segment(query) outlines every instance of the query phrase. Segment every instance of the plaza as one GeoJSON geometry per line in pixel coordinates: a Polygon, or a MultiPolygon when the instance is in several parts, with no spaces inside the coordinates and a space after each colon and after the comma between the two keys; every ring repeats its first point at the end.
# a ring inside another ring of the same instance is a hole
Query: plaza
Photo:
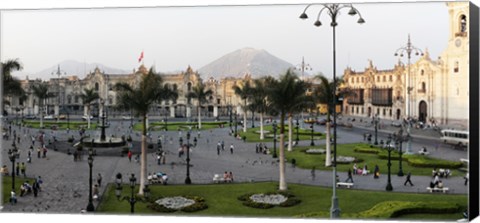
{"type": "MultiPolygon", "coordinates": [[[[270,155],[255,153],[255,143],[244,142],[229,135],[229,126],[224,127],[201,131],[197,146],[191,149],[190,157],[191,161],[190,175],[193,185],[205,185],[214,184],[212,179],[215,174],[221,174],[226,171],[233,171],[235,183],[278,182],[278,161],[270,155]],[[216,149],[216,143],[224,140],[226,149],[217,156],[216,149]],[[228,150],[230,144],[236,145],[233,155],[228,150]]],[[[27,166],[27,177],[33,178],[41,175],[43,180],[42,190],[36,198],[31,195],[18,198],[18,203],[14,205],[5,203],[2,212],[65,213],[79,213],[85,209],[88,199],[88,166],[86,156],[81,161],[74,161],[73,156],[66,153],[66,148],[58,148],[58,152],[51,149],[52,145],[48,145],[49,150],[46,158],[38,158],[34,155],[31,162],[27,166]]],[[[155,153],[156,149],[149,150],[147,157],[148,173],[162,172],[168,174],[168,184],[164,187],[173,187],[184,184],[186,172],[185,156],[178,157],[178,150],[179,131],[173,131],[154,131],[150,132],[154,145],[157,138],[161,137],[167,140],[162,143],[163,149],[166,153],[166,164],[158,165],[155,153]]],[[[100,198],[107,189],[105,185],[115,183],[115,174],[120,173],[126,177],[133,173],[139,177],[140,165],[135,160],[129,161],[126,156],[121,157],[119,148],[115,153],[108,155],[98,155],[94,157],[93,168],[94,179],[98,172],[102,174],[104,182],[100,188],[100,198]]],[[[423,130],[418,130],[414,137],[414,148],[420,148],[424,145],[429,146],[430,156],[455,161],[467,157],[467,151],[458,151],[446,144],[442,144],[435,150],[432,143],[439,143],[433,133],[423,130]]],[[[331,171],[317,170],[313,179],[310,170],[288,165],[286,169],[287,182],[296,184],[318,186],[327,188],[331,186],[331,171]]],[[[411,176],[415,186],[404,186],[405,177],[398,177],[393,173],[392,182],[394,189],[394,193],[412,193],[429,194],[426,188],[432,180],[432,176],[411,176]]],[[[354,175],[355,187],[341,190],[357,190],[384,191],[387,175],[385,170],[381,170],[381,175],[379,179],[372,180],[372,174],[366,176],[354,175]]],[[[358,123],[352,128],[338,128],[341,137],[337,140],[339,144],[363,141],[363,133],[374,131],[371,125],[358,123]]],[[[136,132],[129,133],[128,127],[129,121],[117,119],[111,121],[111,127],[106,129],[107,135],[118,133],[116,129],[120,129],[121,133],[132,136],[134,144],[134,155],[139,152],[139,145],[140,135],[136,132]]],[[[443,180],[445,186],[449,188],[448,195],[438,194],[434,196],[446,196],[445,200],[451,194],[467,194],[467,188],[464,184],[463,175],[454,175],[443,180]]],[[[39,129],[19,128],[13,125],[12,129],[17,131],[23,137],[19,146],[21,153],[20,161],[26,160],[27,149],[31,143],[28,136],[36,133],[39,129]]],[[[77,135],[78,131],[71,130],[68,135],[65,130],[58,130],[54,133],[60,142],[65,141],[72,135],[77,135]]],[[[379,139],[386,139],[387,135],[395,130],[395,127],[389,127],[379,132],[379,139]]],[[[310,140],[299,141],[298,147],[309,146],[310,140]]],[[[5,149],[2,160],[6,164],[10,163],[5,149]]],[[[346,172],[338,172],[341,182],[347,177],[346,172]]],[[[315,125],[315,131],[324,132],[324,126],[315,125]]],[[[97,135],[99,130],[88,130],[86,134],[97,135]]],[[[8,148],[11,141],[2,140],[4,148],[8,148]]],[[[18,185],[24,181],[20,175],[16,180],[18,185]]],[[[53,131],[45,130],[47,140],[53,131]]],[[[321,145],[325,140],[315,140],[316,144],[321,145]]],[[[273,147],[272,143],[266,143],[269,149],[273,147]]],[[[182,131],[182,136],[185,140],[186,131],[182,131]]],[[[192,131],[192,135],[197,136],[197,131],[192,131]]],[[[157,120],[152,116],[151,122],[157,120]]],[[[96,207],[99,201],[94,201],[96,207]]],[[[103,148],[96,148],[97,152],[103,148]]],[[[369,165],[373,168],[373,163],[369,165]]]]}

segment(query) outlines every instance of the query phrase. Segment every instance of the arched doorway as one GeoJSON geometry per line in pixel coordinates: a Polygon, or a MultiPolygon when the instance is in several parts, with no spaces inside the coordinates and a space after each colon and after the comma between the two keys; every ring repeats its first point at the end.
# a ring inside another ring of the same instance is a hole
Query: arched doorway
{"type": "Polygon", "coordinates": [[[423,122],[425,123],[427,115],[427,105],[425,101],[421,101],[419,104],[419,121],[423,122]]]}
{"type": "Polygon", "coordinates": [[[368,117],[371,117],[371,107],[368,107],[368,117]]]}
{"type": "Polygon", "coordinates": [[[397,109],[396,115],[396,119],[399,120],[401,116],[401,110],[399,109],[397,109]]]}

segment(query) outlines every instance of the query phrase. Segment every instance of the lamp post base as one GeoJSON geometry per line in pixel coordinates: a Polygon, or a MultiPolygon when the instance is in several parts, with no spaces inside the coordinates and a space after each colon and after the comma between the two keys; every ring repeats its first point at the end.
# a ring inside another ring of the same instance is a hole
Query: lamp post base
{"type": "Polygon", "coordinates": [[[386,191],[393,191],[393,188],[390,182],[389,182],[386,187],[386,191]]]}
{"type": "Polygon", "coordinates": [[[397,175],[398,176],[404,176],[404,174],[402,170],[400,169],[397,175]]]}
{"type": "Polygon", "coordinates": [[[185,184],[191,184],[191,180],[190,177],[187,177],[185,180],[185,184]]]}
{"type": "Polygon", "coordinates": [[[330,210],[330,218],[333,219],[340,218],[340,211],[338,203],[338,199],[335,195],[333,198],[332,196],[332,206],[330,210]]]}
{"type": "Polygon", "coordinates": [[[272,158],[277,158],[277,155],[275,151],[272,156],[272,158]]]}
{"type": "Polygon", "coordinates": [[[90,202],[87,206],[86,211],[89,212],[94,212],[95,209],[93,203],[90,202]]]}

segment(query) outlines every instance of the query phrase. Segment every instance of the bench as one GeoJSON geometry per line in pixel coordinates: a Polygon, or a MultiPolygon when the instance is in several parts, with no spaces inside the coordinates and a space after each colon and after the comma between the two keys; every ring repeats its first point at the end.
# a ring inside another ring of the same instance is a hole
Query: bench
{"type": "Polygon", "coordinates": [[[353,183],[341,182],[337,182],[336,185],[337,187],[344,186],[348,188],[350,188],[354,186],[354,184],[353,183]]]}
{"type": "Polygon", "coordinates": [[[428,152],[421,150],[417,152],[419,153],[417,154],[422,155],[429,155],[429,152],[427,151],[428,152]]]}
{"type": "Polygon", "coordinates": [[[425,188],[431,193],[436,192],[441,192],[445,193],[448,192],[449,188],[445,187],[439,188],[435,187],[433,188],[429,187],[425,188]]]}
{"type": "Polygon", "coordinates": [[[224,178],[222,176],[221,178],[219,174],[215,174],[213,178],[213,182],[216,183],[222,183],[224,182],[224,178]]]}
{"type": "Polygon", "coordinates": [[[469,164],[469,160],[468,159],[460,158],[460,162],[461,162],[468,165],[469,164]]]}

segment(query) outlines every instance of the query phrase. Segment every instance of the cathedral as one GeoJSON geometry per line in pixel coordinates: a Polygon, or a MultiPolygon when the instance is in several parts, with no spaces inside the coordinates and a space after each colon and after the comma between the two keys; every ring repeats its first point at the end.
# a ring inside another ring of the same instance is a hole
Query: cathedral
{"type": "Polygon", "coordinates": [[[383,120],[401,120],[407,117],[411,117],[425,123],[430,124],[448,125],[457,128],[468,129],[469,105],[469,42],[468,22],[469,9],[468,2],[446,2],[448,8],[450,29],[447,47],[436,60],[431,58],[427,49],[423,51],[414,47],[411,43],[410,36],[408,36],[408,44],[396,55],[408,59],[407,65],[399,61],[391,70],[377,70],[371,60],[365,70],[360,72],[354,71],[350,68],[345,69],[343,77],[345,86],[354,92],[343,101],[343,112],[348,115],[370,118],[376,116],[383,120]]]}

